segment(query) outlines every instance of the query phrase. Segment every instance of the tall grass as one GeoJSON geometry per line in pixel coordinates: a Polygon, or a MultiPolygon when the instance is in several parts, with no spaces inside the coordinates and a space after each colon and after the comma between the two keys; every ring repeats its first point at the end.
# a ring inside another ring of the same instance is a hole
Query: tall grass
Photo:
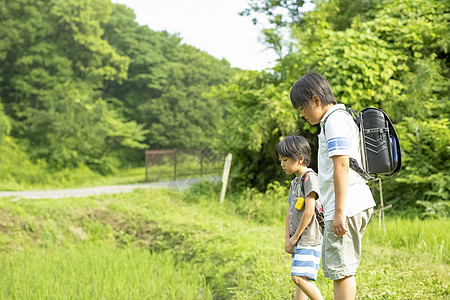
{"type": "Polygon", "coordinates": [[[4,276],[0,276],[0,299],[174,299],[179,295],[183,295],[184,299],[212,299],[212,293],[205,280],[198,265],[176,261],[173,256],[162,253],[153,253],[141,248],[119,248],[102,245],[89,244],[67,248],[31,249],[13,253],[2,257],[1,264],[1,269],[4,276]]]}
{"type": "MultiPolygon", "coordinates": [[[[34,280],[36,274],[48,274],[33,286],[34,299],[45,299],[51,289],[61,291],[54,295],[61,296],[76,290],[78,285],[71,289],[66,287],[74,284],[69,279],[73,277],[82,276],[81,284],[91,286],[90,290],[83,288],[78,296],[82,298],[86,295],[109,295],[104,291],[116,280],[113,274],[122,270],[127,274],[120,262],[125,259],[125,249],[131,252],[128,269],[144,273],[150,285],[158,286],[157,295],[148,299],[212,299],[211,294],[217,299],[229,299],[243,287],[253,289],[252,277],[260,281],[259,290],[282,299],[289,297],[291,290],[289,279],[283,271],[278,273],[276,282],[285,281],[279,288],[272,290],[273,282],[261,279],[273,277],[269,274],[254,274],[254,267],[268,264],[271,270],[284,270],[291,259],[282,253],[281,232],[279,227],[251,225],[221,210],[218,203],[211,212],[209,206],[192,206],[182,201],[182,194],[168,191],[149,191],[141,190],[130,194],[110,195],[92,197],[54,200],[22,200],[15,202],[0,198],[0,210],[4,224],[0,234],[1,258],[4,263],[4,270],[14,270],[28,280],[14,280],[1,282],[7,291],[15,291],[16,298],[30,297],[29,282],[34,280]],[[148,265],[141,263],[136,251],[151,261],[159,267],[167,268],[168,275],[155,280],[154,273],[140,270],[142,268],[149,269],[148,265]],[[171,285],[178,277],[168,280],[174,273],[187,279],[179,280],[180,289],[171,289],[171,285]],[[95,246],[85,248],[81,246],[90,243],[95,246]],[[115,264],[116,255],[118,263],[117,268],[111,269],[115,264]],[[69,263],[61,263],[66,257],[69,263]],[[24,252],[17,249],[31,249],[24,252]],[[94,279],[93,273],[100,279],[94,279]],[[162,285],[160,281],[169,281],[162,285]]],[[[131,284],[127,287],[119,283],[121,289],[138,289],[146,293],[150,289],[131,284]]],[[[112,297],[106,299],[146,299],[148,298],[130,297],[112,297]]],[[[122,292],[121,296],[128,296],[122,292]]]]}
{"type": "Polygon", "coordinates": [[[371,226],[367,229],[366,238],[370,243],[387,247],[391,247],[395,249],[404,249],[412,253],[426,255],[444,263],[450,264],[450,249],[449,245],[450,239],[450,219],[444,218],[426,219],[422,220],[417,217],[412,219],[408,218],[392,217],[387,217],[385,224],[386,234],[384,234],[384,230],[380,229],[378,219],[374,219],[371,226]]]}
{"type": "MultiPolygon", "coordinates": [[[[266,195],[253,190],[239,195],[229,194],[224,205],[219,204],[217,187],[202,182],[196,189],[183,193],[160,190],[140,190],[127,194],[95,196],[85,198],[25,200],[0,199],[0,258],[3,274],[12,274],[0,277],[0,294],[5,299],[62,299],[66,298],[89,299],[290,299],[296,290],[290,279],[290,256],[284,252],[284,231],[283,218],[286,207],[285,192],[275,184],[266,195]]],[[[373,229],[368,228],[363,239],[363,258],[357,273],[358,299],[447,299],[450,295],[449,265],[439,253],[448,254],[449,231],[444,229],[450,225],[448,220],[407,220],[386,218],[387,236],[379,231],[376,222],[373,229]],[[433,228],[442,231],[433,237],[433,228]],[[437,247],[441,238],[444,242],[441,248],[437,247]]],[[[326,280],[320,269],[317,284],[326,299],[333,298],[332,282],[326,280]]]]}

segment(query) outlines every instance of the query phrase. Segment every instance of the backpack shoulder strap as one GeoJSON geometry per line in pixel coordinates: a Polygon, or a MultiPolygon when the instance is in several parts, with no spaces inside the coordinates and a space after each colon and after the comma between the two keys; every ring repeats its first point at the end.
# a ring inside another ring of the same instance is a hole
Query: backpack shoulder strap
{"type": "Polygon", "coordinates": [[[360,127],[361,119],[359,115],[350,107],[349,109],[348,107],[348,111],[349,113],[352,117],[356,124],[357,124],[358,128],[360,127]]]}
{"type": "MultiPolygon", "coordinates": [[[[353,119],[359,129],[360,129],[361,119],[359,115],[350,107],[348,110],[348,112],[344,109],[340,108],[335,110],[328,115],[325,119],[323,125],[323,130],[325,138],[326,140],[325,127],[325,123],[330,115],[335,112],[340,110],[345,112],[349,114],[353,119]]],[[[349,158],[349,167],[355,171],[357,173],[363,178],[368,181],[372,179],[373,179],[370,175],[361,168],[358,163],[354,158],[349,158]]]]}
{"type": "Polygon", "coordinates": [[[326,125],[325,127],[326,123],[326,122],[330,116],[334,113],[338,111],[343,111],[347,113],[348,113],[345,109],[341,108],[337,108],[339,109],[336,109],[326,116],[323,122],[322,131],[323,129],[325,140],[326,138],[326,130],[325,132],[326,125]]]}
{"type": "Polygon", "coordinates": [[[308,175],[306,174],[313,173],[315,172],[311,170],[307,170],[302,176],[300,180],[301,184],[302,194],[303,194],[305,198],[308,195],[305,195],[304,182],[307,176],[308,175]]]}

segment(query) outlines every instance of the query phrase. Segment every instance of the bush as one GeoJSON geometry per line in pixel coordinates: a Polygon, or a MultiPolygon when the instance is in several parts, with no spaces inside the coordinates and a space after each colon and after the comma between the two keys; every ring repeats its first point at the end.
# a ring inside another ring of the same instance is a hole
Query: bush
{"type": "MultiPolygon", "coordinates": [[[[234,193],[227,191],[226,198],[224,202],[224,209],[229,214],[239,216],[248,222],[252,222],[266,225],[277,224],[284,221],[287,208],[287,201],[288,189],[277,181],[268,184],[265,194],[254,188],[248,188],[240,192],[234,193]]],[[[221,189],[221,183],[213,183],[204,181],[194,186],[183,194],[183,201],[190,203],[200,203],[204,204],[215,205],[219,202],[221,189]],[[212,199],[217,200],[216,204],[211,204],[212,199]]]]}

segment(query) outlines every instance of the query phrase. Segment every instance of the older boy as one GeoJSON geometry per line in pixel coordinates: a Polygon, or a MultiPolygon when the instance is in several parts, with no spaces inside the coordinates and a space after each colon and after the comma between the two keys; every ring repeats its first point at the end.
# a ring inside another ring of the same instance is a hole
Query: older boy
{"type": "Polygon", "coordinates": [[[325,213],[325,230],[322,249],[322,265],[325,276],[333,281],[335,299],[356,299],[356,282],[354,277],[361,257],[361,239],[372,214],[375,203],[369,188],[361,177],[349,167],[349,157],[355,158],[361,166],[360,140],[357,126],[351,117],[345,110],[345,106],[337,103],[327,80],[317,73],[309,73],[297,81],[291,89],[290,96],[293,107],[300,110],[304,118],[313,125],[320,123],[318,163],[319,187],[325,213]]]}

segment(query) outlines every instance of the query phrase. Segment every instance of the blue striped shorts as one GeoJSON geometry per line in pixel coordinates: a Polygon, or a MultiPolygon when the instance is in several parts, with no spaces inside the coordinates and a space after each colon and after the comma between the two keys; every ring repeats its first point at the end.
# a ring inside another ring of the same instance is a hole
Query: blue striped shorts
{"type": "Polygon", "coordinates": [[[295,254],[292,255],[292,263],[291,276],[301,276],[305,277],[310,280],[314,281],[317,279],[317,275],[319,267],[321,254],[321,244],[311,246],[307,246],[297,245],[295,248],[295,254]]]}

